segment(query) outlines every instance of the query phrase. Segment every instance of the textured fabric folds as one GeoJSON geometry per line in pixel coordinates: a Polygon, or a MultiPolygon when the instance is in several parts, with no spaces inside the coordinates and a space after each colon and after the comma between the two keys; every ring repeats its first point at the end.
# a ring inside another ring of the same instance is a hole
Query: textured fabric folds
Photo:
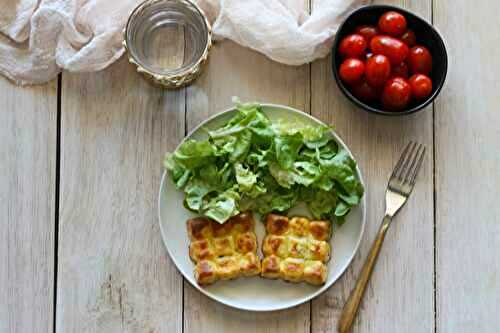
{"type": "MultiPolygon", "coordinates": [[[[0,0],[0,73],[8,77],[19,84],[31,84],[42,83],[52,79],[62,70],[77,72],[99,71],[117,60],[124,52],[122,45],[122,32],[129,14],[141,1],[137,0],[0,0]]],[[[344,15],[357,6],[365,2],[360,0],[315,0],[311,15],[305,0],[197,0],[213,24],[214,39],[229,39],[262,53],[276,61],[291,65],[300,65],[324,56],[328,53],[336,30],[344,15]]]]}

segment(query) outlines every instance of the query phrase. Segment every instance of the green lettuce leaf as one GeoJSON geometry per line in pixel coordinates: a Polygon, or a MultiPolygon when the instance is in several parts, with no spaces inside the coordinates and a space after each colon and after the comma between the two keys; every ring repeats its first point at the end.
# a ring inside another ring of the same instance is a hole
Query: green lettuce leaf
{"type": "Polygon", "coordinates": [[[207,141],[196,141],[191,139],[186,141],[172,154],[171,161],[167,162],[168,164],[173,163],[178,164],[185,169],[194,169],[203,165],[209,164],[211,162],[215,160],[216,150],[214,146],[207,141]]]}
{"type": "Polygon", "coordinates": [[[257,183],[257,175],[247,168],[240,163],[236,163],[234,167],[235,167],[236,179],[239,186],[240,191],[245,192],[247,192],[251,190],[253,186],[257,183]]]}
{"type": "Polygon", "coordinates": [[[185,206],[189,209],[194,211],[199,212],[203,204],[203,199],[209,192],[213,191],[213,187],[206,183],[198,179],[196,179],[189,182],[186,186],[184,190],[186,194],[185,199],[185,206]]]}
{"type": "Polygon", "coordinates": [[[298,161],[293,163],[293,169],[292,173],[295,183],[303,185],[308,186],[314,183],[321,173],[320,167],[310,162],[298,161]]]}
{"type": "Polygon", "coordinates": [[[313,196],[311,200],[307,201],[307,204],[310,211],[314,218],[319,219],[324,218],[328,218],[330,214],[335,208],[337,204],[337,198],[334,192],[330,191],[331,192],[323,191],[315,191],[313,196]]]}
{"type": "Polygon", "coordinates": [[[295,179],[293,174],[291,171],[281,168],[279,164],[274,162],[270,162],[272,163],[269,163],[269,171],[270,173],[279,185],[285,188],[289,189],[295,183],[295,179]]]}
{"type": "Polygon", "coordinates": [[[304,124],[295,119],[283,119],[272,123],[257,104],[238,104],[236,114],[219,128],[207,130],[208,140],[185,140],[176,151],[166,154],[163,163],[176,187],[185,192],[184,204],[186,208],[222,223],[243,210],[251,209],[262,214],[273,212],[285,213],[300,201],[305,202],[313,217],[342,223],[352,208],[360,203],[364,190],[356,172],[356,163],[345,150],[340,148],[328,126],[304,124]]]}
{"type": "Polygon", "coordinates": [[[202,214],[207,217],[212,219],[222,224],[223,223],[233,216],[237,215],[240,211],[238,209],[238,202],[240,199],[240,195],[234,190],[230,189],[214,197],[204,205],[202,207],[202,214]]]}
{"type": "Polygon", "coordinates": [[[250,207],[255,210],[261,214],[266,214],[272,212],[285,212],[291,208],[297,203],[298,197],[298,192],[293,190],[288,191],[284,191],[267,193],[256,198],[254,202],[250,207]]]}
{"type": "Polygon", "coordinates": [[[303,144],[303,136],[299,133],[293,135],[283,136],[278,136],[274,138],[275,149],[276,153],[276,159],[282,169],[290,169],[297,158],[299,151],[303,144]]]}
{"type": "Polygon", "coordinates": [[[341,150],[341,151],[330,159],[324,159],[319,156],[318,157],[319,162],[321,166],[326,172],[328,176],[338,182],[348,195],[356,194],[363,195],[361,183],[357,178],[355,174],[355,169],[356,165],[354,161],[345,150],[341,150]]]}

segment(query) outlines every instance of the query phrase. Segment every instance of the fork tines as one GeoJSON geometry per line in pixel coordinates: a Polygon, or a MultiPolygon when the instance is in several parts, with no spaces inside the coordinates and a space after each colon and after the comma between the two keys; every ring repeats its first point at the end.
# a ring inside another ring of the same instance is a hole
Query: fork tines
{"type": "Polygon", "coordinates": [[[425,153],[425,146],[421,144],[416,142],[411,141],[404,150],[391,175],[391,179],[397,179],[405,183],[409,184],[413,186],[415,183],[416,177],[423,161],[425,153]]]}

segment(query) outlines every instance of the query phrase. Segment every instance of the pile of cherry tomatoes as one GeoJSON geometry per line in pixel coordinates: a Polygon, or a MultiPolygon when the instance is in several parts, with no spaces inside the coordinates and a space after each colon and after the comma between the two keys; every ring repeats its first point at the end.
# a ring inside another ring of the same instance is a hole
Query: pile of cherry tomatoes
{"type": "Polygon", "coordinates": [[[432,81],[428,76],[432,69],[432,56],[427,48],[417,44],[416,35],[412,30],[407,28],[407,22],[403,15],[394,11],[389,11],[382,15],[378,22],[378,26],[368,25],[358,26],[353,34],[347,36],[341,40],[338,51],[343,59],[339,69],[340,78],[349,85],[352,93],[359,99],[365,102],[380,100],[384,108],[389,111],[399,111],[406,108],[412,99],[418,101],[426,98],[432,93],[432,81]]]}

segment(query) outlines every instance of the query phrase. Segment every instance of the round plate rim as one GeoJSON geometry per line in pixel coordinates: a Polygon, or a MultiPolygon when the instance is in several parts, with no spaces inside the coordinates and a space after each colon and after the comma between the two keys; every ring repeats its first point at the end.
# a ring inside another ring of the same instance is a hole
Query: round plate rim
{"type": "MultiPolygon", "coordinates": [[[[364,194],[360,205],[362,216],[361,229],[353,251],[345,264],[333,279],[322,286],[315,292],[294,302],[281,306],[277,306],[265,308],[249,308],[236,305],[220,299],[197,284],[192,282],[186,275],[187,273],[180,269],[180,266],[167,245],[168,244],[161,221],[161,209],[162,191],[167,174],[166,170],[163,171],[160,183],[158,198],[158,222],[163,243],[169,256],[176,268],[191,285],[203,294],[213,300],[230,307],[241,310],[255,312],[264,312],[284,310],[298,306],[315,298],[327,290],[338,281],[340,277],[344,274],[359,250],[360,245],[364,235],[366,223],[366,185],[363,179],[361,171],[356,164],[356,170],[360,181],[365,189],[365,196],[364,194]]],[[[233,106],[209,117],[193,128],[181,141],[177,146],[176,149],[202,127],[217,118],[225,115],[236,110],[236,107],[233,106]]],[[[258,103],[262,108],[271,108],[284,109],[293,113],[297,113],[310,119],[316,123],[326,125],[325,123],[307,113],[291,107],[272,103],[258,103]]],[[[332,128],[331,131],[336,141],[353,157],[352,153],[348,147],[335,131],[332,128]]]]}

